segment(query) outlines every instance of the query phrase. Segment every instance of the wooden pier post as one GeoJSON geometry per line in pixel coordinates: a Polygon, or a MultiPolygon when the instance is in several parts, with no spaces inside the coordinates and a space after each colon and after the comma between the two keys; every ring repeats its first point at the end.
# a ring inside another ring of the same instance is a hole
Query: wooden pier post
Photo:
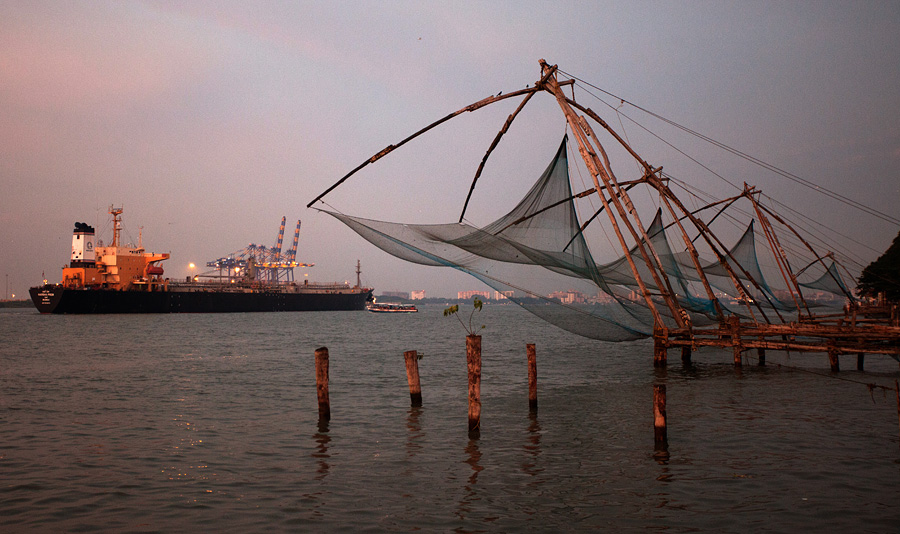
{"type": "Polygon", "coordinates": [[[315,362],[316,384],[320,422],[330,420],[330,406],[328,389],[329,357],[328,347],[322,347],[315,350],[315,362]]]}
{"type": "Polygon", "coordinates": [[[758,362],[758,366],[761,367],[765,367],[766,365],[766,349],[764,348],[758,348],[757,350],[758,362]]]}
{"type": "Polygon", "coordinates": [[[481,366],[481,336],[477,335],[468,335],[466,339],[466,350],[468,373],[468,427],[470,434],[479,432],[480,426],[481,403],[480,398],[481,366]]]}
{"type": "Polygon", "coordinates": [[[654,328],[653,336],[654,338],[654,354],[653,363],[654,367],[667,367],[667,349],[668,333],[666,328],[658,326],[654,328]]]}
{"type": "Polygon", "coordinates": [[[654,437],[656,449],[658,450],[667,448],[667,426],[666,403],[666,384],[654,384],[653,406],[654,420],[654,437]]]}
{"type": "Polygon", "coordinates": [[[418,368],[418,354],[416,350],[404,352],[404,357],[412,407],[418,407],[422,406],[422,398],[419,373],[418,368]]]}
{"type": "Polygon", "coordinates": [[[742,345],[740,329],[740,318],[736,315],[732,315],[727,319],[728,323],[728,328],[730,332],[731,340],[733,351],[734,366],[740,368],[742,365],[742,345]]]}
{"type": "Polygon", "coordinates": [[[537,379],[536,356],[536,351],[535,344],[527,344],[526,348],[528,364],[529,403],[529,412],[536,412],[538,407],[537,394],[537,379]]]}
{"type": "Polygon", "coordinates": [[[690,346],[683,346],[682,349],[681,359],[683,365],[689,367],[692,362],[692,350],[690,346]]]}
{"type": "Polygon", "coordinates": [[[840,372],[839,357],[839,353],[836,347],[831,343],[829,343],[828,350],[828,355],[830,366],[832,372],[840,372]]]}
{"type": "Polygon", "coordinates": [[[898,424],[900,424],[900,382],[898,382],[895,378],[895,388],[897,399],[898,420],[898,424]]]}
{"type": "Polygon", "coordinates": [[[864,371],[864,359],[865,353],[861,352],[860,351],[857,355],[857,370],[860,371],[864,371]]]}

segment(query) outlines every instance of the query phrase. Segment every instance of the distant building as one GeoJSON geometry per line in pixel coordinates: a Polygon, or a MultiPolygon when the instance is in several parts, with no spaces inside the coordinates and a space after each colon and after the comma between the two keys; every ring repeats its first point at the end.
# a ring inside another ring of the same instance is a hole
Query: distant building
{"type": "Polygon", "coordinates": [[[410,299],[413,300],[421,300],[426,298],[426,294],[425,290],[415,290],[410,293],[410,299]]]}
{"type": "Polygon", "coordinates": [[[560,291],[552,293],[547,297],[558,300],[564,304],[585,303],[586,300],[584,295],[581,292],[569,290],[571,291],[560,291]]]}
{"type": "Polygon", "coordinates": [[[514,291],[495,291],[494,294],[494,300],[504,300],[510,298],[512,298],[514,294],[514,291]]]}
{"type": "Polygon", "coordinates": [[[470,290],[472,291],[468,291],[458,292],[458,299],[463,300],[469,300],[475,297],[480,297],[486,300],[490,300],[490,292],[484,291],[470,290]]]}
{"type": "Polygon", "coordinates": [[[390,291],[386,291],[381,294],[386,297],[395,297],[405,299],[409,299],[411,295],[407,292],[390,291]]]}

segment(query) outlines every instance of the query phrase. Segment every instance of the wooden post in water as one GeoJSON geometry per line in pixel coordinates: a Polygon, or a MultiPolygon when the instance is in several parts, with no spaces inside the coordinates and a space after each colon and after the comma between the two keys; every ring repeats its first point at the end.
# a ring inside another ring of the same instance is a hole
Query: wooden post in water
{"type": "Polygon", "coordinates": [[[315,356],[316,384],[320,422],[330,420],[330,406],[328,389],[329,357],[328,347],[322,347],[315,350],[315,356]]]}
{"type": "Polygon", "coordinates": [[[404,352],[404,357],[412,407],[418,407],[422,406],[422,398],[419,373],[418,368],[418,354],[416,350],[404,352]]]}
{"type": "Polygon", "coordinates": [[[667,367],[667,349],[668,333],[666,327],[657,325],[654,329],[653,335],[654,339],[654,354],[653,363],[654,367],[667,367]]]}
{"type": "Polygon", "coordinates": [[[733,350],[734,366],[738,368],[742,367],[742,344],[740,332],[740,317],[734,315],[729,318],[729,325],[731,336],[733,350]]]}
{"type": "Polygon", "coordinates": [[[667,426],[666,403],[666,384],[656,384],[654,387],[653,406],[654,420],[654,437],[656,449],[658,450],[667,448],[667,426]]]}
{"type": "Polygon", "coordinates": [[[758,361],[758,366],[763,367],[767,366],[766,365],[766,349],[764,348],[759,348],[757,349],[758,361]]]}
{"type": "Polygon", "coordinates": [[[829,343],[828,350],[828,355],[830,366],[832,372],[840,372],[839,359],[839,353],[837,349],[833,343],[829,343]]]}
{"type": "Polygon", "coordinates": [[[537,394],[537,381],[536,358],[536,351],[535,344],[526,344],[528,364],[529,403],[529,408],[530,412],[536,412],[538,407],[537,394]]]}
{"type": "Polygon", "coordinates": [[[468,373],[468,428],[470,433],[480,431],[480,426],[481,403],[480,398],[481,366],[481,336],[477,335],[468,335],[466,339],[466,350],[468,373]]]}
{"type": "Polygon", "coordinates": [[[863,371],[864,369],[864,359],[865,353],[861,352],[860,351],[857,355],[857,370],[859,371],[863,371]]]}
{"type": "Polygon", "coordinates": [[[897,399],[898,420],[898,424],[900,424],[900,382],[898,382],[895,378],[895,388],[897,399]]]}
{"type": "Polygon", "coordinates": [[[681,358],[684,366],[690,366],[692,362],[692,350],[690,346],[682,346],[682,353],[681,358]]]}

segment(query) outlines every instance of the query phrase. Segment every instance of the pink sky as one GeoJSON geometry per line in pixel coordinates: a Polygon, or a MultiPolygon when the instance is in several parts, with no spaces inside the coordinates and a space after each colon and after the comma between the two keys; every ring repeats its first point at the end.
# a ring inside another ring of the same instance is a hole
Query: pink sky
{"type": "MultiPolygon", "coordinates": [[[[387,2],[278,3],[274,2],[0,2],[0,270],[18,297],[45,275],[55,281],[68,257],[72,223],[82,220],[103,229],[109,204],[124,205],[126,226],[135,240],[141,226],[147,249],[173,253],[166,273],[183,277],[190,261],[201,265],[254,242],[273,245],[281,216],[303,220],[299,260],[316,263],[309,277],[321,281],[352,279],[357,258],[362,261],[365,281],[383,291],[424,289],[435,297],[483,287],[460,273],[408,265],[381,252],[332,219],[304,205],[364,159],[448,113],[491,94],[518,89],[538,79],[540,57],[585,80],[799,176],[896,217],[900,191],[900,68],[900,8],[896,3],[540,2],[451,3],[387,2]]],[[[406,222],[455,222],[479,160],[516,102],[477,114],[468,114],[361,173],[325,200],[345,213],[406,222]]],[[[692,139],[682,146],[737,184],[746,182],[849,237],[832,237],[831,246],[859,262],[870,262],[887,247],[899,228],[748,165],[734,162],[692,139]]],[[[471,219],[486,223],[517,199],[550,160],[566,128],[557,108],[547,99],[536,106],[496,152],[473,199],[471,219]]],[[[722,182],[673,160],[669,150],[641,145],[648,158],[721,198],[735,193],[722,182]]],[[[620,120],[600,103],[586,101],[615,126],[620,120]]],[[[640,140],[639,129],[623,120],[625,132],[640,140]]]]}

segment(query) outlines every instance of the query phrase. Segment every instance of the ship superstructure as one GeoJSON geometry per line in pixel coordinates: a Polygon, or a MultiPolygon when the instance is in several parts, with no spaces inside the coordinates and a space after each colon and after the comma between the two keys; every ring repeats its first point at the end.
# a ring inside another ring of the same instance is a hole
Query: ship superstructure
{"type": "Polygon", "coordinates": [[[168,253],[147,253],[141,244],[136,247],[122,245],[120,237],[121,231],[121,215],[124,209],[110,206],[109,213],[113,218],[113,239],[111,245],[102,247],[102,242],[95,244],[95,229],[86,223],[76,222],[72,240],[72,254],[69,266],[63,268],[61,285],[67,289],[95,289],[157,291],[165,287],[166,283],[162,278],[164,271],[159,263],[171,257],[168,253]]]}

